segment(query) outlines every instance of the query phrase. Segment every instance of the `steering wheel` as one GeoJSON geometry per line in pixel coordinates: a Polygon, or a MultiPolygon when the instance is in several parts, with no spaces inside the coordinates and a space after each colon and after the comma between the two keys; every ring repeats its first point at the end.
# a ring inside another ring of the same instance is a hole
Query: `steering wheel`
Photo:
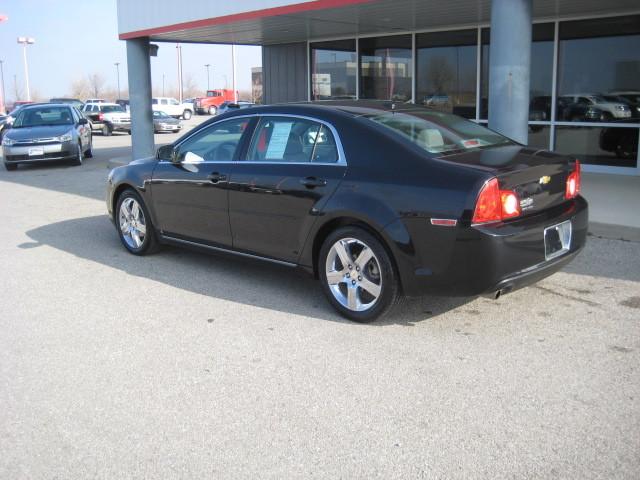
{"type": "Polygon", "coordinates": [[[205,160],[210,161],[229,161],[233,160],[233,156],[235,152],[236,148],[236,144],[232,142],[224,142],[219,145],[205,154],[205,160]]]}

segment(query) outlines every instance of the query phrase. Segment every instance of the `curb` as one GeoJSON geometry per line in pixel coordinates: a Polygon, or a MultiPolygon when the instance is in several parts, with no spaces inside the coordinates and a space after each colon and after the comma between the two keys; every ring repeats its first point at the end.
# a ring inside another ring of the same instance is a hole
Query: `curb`
{"type": "Polygon", "coordinates": [[[597,222],[590,222],[588,232],[592,235],[601,238],[634,242],[640,242],[640,228],[621,225],[609,224],[597,222]]]}

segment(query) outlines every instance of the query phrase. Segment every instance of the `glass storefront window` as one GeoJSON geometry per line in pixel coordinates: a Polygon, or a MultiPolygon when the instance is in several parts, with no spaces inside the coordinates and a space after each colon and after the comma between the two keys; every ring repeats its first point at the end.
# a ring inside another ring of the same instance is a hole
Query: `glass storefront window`
{"type": "Polygon", "coordinates": [[[416,34],[417,63],[416,72],[416,103],[472,119],[476,117],[477,29],[456,31],[416,34]]]}
{"type": "Polygon", "coordinates": [[[408,101],[412,99],[412,41],[411,34],[370,38],[363,38],[359,39],[361,72],[361,80],[360,98],[369,99],[408,101]]]}
{"type": "Polygon", "coordinates": [[[311,100],[340,99],[356,99],[357,65],[356,40],[338,40],[340,41],[319,42],[311,44],[311,100]]]}
{"type": "Polygon", "coordinates": [[[550,135],[551,127],[546,125],[533,125],[529,125],[528,141],[527,145],[529,148],[543,150],[549,150],[550,146],[550,135]]]}
{"type": "MultiPolygon", "coordinates": [[[[553,66],[554,24],[549,22],[542,24],[534,24],[532,28],[532,42],[530,72],[530,100],[529,121],[551,121],[551,109],[553,66]]],[[[490,38],[490,28],[483,28],[481,34],[482,47],[481,52],[481,95],[480,118],[484,119],[488,117],[490,38]]]]}
{"type": "Polygon", "coordinates": [[[620,122],[638,122],[640,118],[640,21],[640,15],[565,22],[560,23],[559,41],[558,88],[559,121],[620,122]]]}
{"type": "Polygon", "coordinates": [[[638,140],[639,129],[630,127],[592,127],[556,126],[556,152],[572,155],[587,164],[634,168],[637,166],[638,140]]]}

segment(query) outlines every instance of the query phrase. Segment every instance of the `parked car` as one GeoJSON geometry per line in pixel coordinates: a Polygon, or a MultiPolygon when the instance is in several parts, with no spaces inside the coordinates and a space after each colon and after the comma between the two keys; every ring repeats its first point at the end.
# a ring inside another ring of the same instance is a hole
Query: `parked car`
{"type": "Polygon", "coordinates": [[[631,117],[636,119],[640,118],[640,92],[628,91],[617,91],[603,96],[604,98],[612,101],[616,101],[620,102],[625,103],[630,106],[631,113],[631,117]]]}
{"type": "Polygon", "coordinates": [[[121,106],[126,112],[130,112],[130,100],[126,99],[118,99],[114,102],[117,104],[121,106]]]}
{"type": "Polygon", "coordinates": [[[218,114],[222,114],[227,112],[233,110],[255,106],[255,104],[251,102],[245,101],[240,101],[236,102],[223,102],[220,106],[218,110],[218,114]]]}
{"type": "Polygon", "coordinates": [[[167,132],[179,132],[182,128],[182,124],[179,120],[172,117],[163,112],[159,111],[153,111],[154,133],[167,132]]]}
{"type": "Polygon", "coordinates": [[[580,164],[574,158],[527,148],[468,120],[421,107],[387,102],[324,102],[320,104],[291,104],[255,107],[249,111],[232,111],[202,124],[172,144],[160,147],[155,158],[140,159],[109,172],[107,190],[107,207],[123,245],[131,254],[144,255],[163,243],[192,247],[211,252],[225,252],[303,269],[318,276],[328,300],[344,317],[365,322],[380,316],[402,297],[428,293],[498,296],[540,280],[566,265],[582,250],[587,238],[588,204],[580,195],[580,164]]]}
{"type": "Polygon", "coordinates": [[[631,117],[631,111],[628,104],[617,101],[612,102],[607,100],[600,95],[590,94],[573,94],[571,95],[564,95],[561,97],[567,106],[565,113],[565,118],[571,121],[588,121],[603,122],[620,119],[627,119],[631,117]]]}
{"type": "Polygon", "coordinates": [[[9,118],[8,115],[0,115],[0,142],[2,139],[3,134],[8,118],[9,118]]]}
{"type": "Polygon", "coordinates": [[[105,99],[97,98],[86,99],[85,103],[107,103],[107,101],[105,99]]]}
{"type": "Polygon", "coordinates": [[[88,118],[92,130],[100,130],[104,136],[110,136],[115,131],[122,131],[131,134],[131,123],[130,114],[125,111],[120,105],[113,103],[86,103],[82,111],[84,116],[88,118]]]}
{"type": "Polygon", "coordinates": [[[609,127],[601,129],[599,140],[600,148],[605,151],[613,152],[619,159],[630,160],[629,166],[635,168],[638,149],[638,130],[634,128],[609,127]]]}
{"type": "Polygon", "coordinates": [[[185,120],[189,120],[194,113],[194,106],[190,103],[181,103],[174,98],[168,97],[154,97],[152,100],[152,111],[161,111],[175,118],[182,118],[185,120]]]}
{"type": "Polygon", "coordinates": [[[3,137],[2,142],[4,165],[7,170],[15,170],[19,164],[49,161],[70,160],[77,165],[81,165],[85,157],[92,157],[92,142],[91,131],[87,121],[74,106],[66,104],[40,104],[24,107],[18,112],[13,124],[3,137]]]}
{"type": "Polygon", "coordinates": [[[50,103],[69,104],[72,105],[79,110],[81,110],[85,103],[78,99],[72,98],[53,98],[49,100],[49,104],[50,103]]]}
{"type": "Polygon", "coordinates": [[[224,102],[232,102],[238,98],[236,93],[234,97],[234,91],[229,89],[207,90],[206,97],[200,97],[195,99],[194,107],[197,113],[202,114],[217,115],[220,105],[224,102]]]}

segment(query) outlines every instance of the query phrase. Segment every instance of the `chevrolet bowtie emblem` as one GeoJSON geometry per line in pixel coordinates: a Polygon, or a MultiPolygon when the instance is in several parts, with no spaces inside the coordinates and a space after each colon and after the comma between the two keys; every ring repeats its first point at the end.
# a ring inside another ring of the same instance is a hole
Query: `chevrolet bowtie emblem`
{"type": "Polygon", "coordinates": [[[551,181],[551,177],[547,175],[544,176],[543,176],[539,179],[539,183],[542,185],[546,185],[547,184],[551,181]]]}

